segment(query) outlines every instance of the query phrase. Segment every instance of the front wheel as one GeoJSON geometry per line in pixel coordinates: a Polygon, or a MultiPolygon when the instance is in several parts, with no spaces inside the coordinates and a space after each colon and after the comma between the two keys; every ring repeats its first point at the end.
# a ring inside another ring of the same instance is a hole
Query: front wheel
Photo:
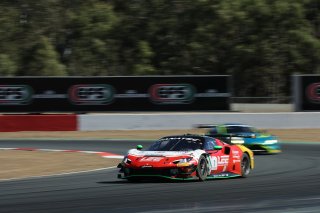
{"type": "Polygon", "coordinates": [[[208,166],[206,158],[202,155],[199,159],[198,165],[197,168],[197,175],[199,179],[199,181],[205,181],[207,177],[208,173],[208,166]]]}
{"type": "Polygon", "coordinates": [[[242,157],[241,164],[241,176],[243,177],[247,177],[249,174],[251,170],[250,163],[250,159],[248,155],[249,154],[244,153],[242,157]]]}

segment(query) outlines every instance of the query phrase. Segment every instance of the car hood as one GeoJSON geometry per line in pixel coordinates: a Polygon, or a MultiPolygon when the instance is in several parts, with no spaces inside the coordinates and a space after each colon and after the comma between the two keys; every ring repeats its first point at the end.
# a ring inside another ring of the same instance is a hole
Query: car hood
{"type": "Polygon", "coordinates": [[[205,151],[203,150],[185,151],[141,151],[136,149],[132,149],[128,151],[128,155],[130,155],[140,157],[150,156],[159,157],[168,157],[191,156],[197,158],[199,158],[201,154],[205,153],[205,151]]]}
{"type": "Polygon", "coordinates": [[[184,166],[189,166],[194,164],[198,161],[201,154],[205,153],[205,150],[185,151],[142,151],[135,149],[131,149],[128,153],[126,157],[127,158],[131,160],[130,166],[134,168],[174,168],[184,166]],[[179,163],[181,159],[189,158],[192,157],[190,161],[190,162],[179,163]]]}

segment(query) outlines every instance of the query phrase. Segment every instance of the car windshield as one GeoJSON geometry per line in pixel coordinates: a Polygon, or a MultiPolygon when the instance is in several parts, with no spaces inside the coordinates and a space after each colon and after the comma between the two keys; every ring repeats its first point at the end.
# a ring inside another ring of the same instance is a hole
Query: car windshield
{"type": "Polygon", "coordinates": [[[230,133],[253,133],[257,131],[253,128],[248,126],[227,126],[227,132],[230,133]]]}
{"type": "Polygon", "coordinates": [[[157,141],[152,145],[150,146],[148,150],[151,151],[191,151],[199,149],[203,149],[203,140],[202,138],[184,137],[165,137],[167,138],[162,138],[157,141]]]}

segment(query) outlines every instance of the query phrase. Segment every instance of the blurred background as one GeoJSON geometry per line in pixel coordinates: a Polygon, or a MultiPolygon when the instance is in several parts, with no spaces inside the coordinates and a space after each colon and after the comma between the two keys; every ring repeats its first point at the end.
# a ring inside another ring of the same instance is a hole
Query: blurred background
{"type": "Polygon", "coordinates": [[[153,75],[219,75],[224,74],[233,76],[233,102],[274,103],[290,103],[291,74],[320,74],[320,0],[314,0],[147,0],[133,0],[129,1],[115,0],[1,0],[0,7],[0,76],[120,76],[153,75]]]}

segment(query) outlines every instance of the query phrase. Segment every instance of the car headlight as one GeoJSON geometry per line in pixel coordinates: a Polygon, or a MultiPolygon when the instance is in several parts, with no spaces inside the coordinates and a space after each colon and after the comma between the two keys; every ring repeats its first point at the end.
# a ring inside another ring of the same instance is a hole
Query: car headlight
{"type": "Polygon", "coordinates": [[[278,140],[274,139],[270,140],[267,140],[263,143],[269,145],[271,144],[274,144],[278,142],[278,140]]]}
{"type": "Polygon", "coordinates": [[[241,138],[234,137],[232,138],[231,139],[231,143],[236,144],[244,144],[244,140],[241,138]]]}
{"type": "Polygon", "coordinates": [[[186,163],[190,162],[193,158],[191,157],[187,157],[189,158],[184,158],[176,160],[175,160],[172,162],[176,164],[181,163],[186,163]]]}
{"type": "Polygon", "coordinates": [[[123,160],[124,163],[130,164],[131,162],[131,160],[127,157],[126,156],[123,160]]]}

